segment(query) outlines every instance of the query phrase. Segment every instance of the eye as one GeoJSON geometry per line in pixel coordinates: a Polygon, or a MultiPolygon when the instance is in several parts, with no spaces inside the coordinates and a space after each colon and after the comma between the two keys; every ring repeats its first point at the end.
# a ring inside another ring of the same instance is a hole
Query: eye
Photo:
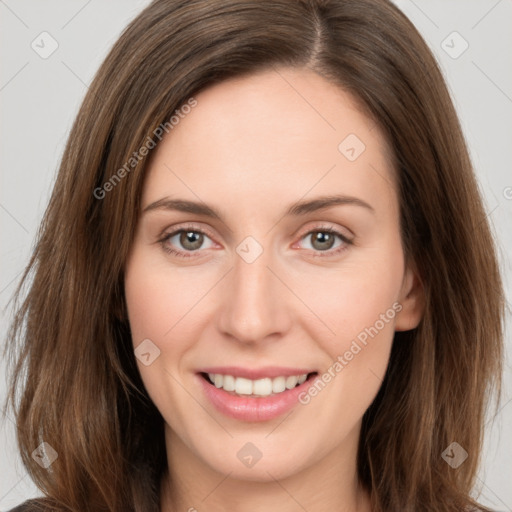
{"type": "Polygon", "coordinates": [[[206,233],[199,229],[195,228],[180,228],[166,235],[161,239],[159,241],[166,252],[181,257],[190,257],[194,254],[186,254],[196,252],[200,249],[207,249],[213,247],[213,242],[206,233]],[[208,239],[211,243],[205,247],[204,244],[208,239]]]}
{"type": "MultiPolygon", "coordinates": [[[[168,253],[183,258],[192,257],[202,249],[208,249],[213,247],[214,243],[208,234],[204,231],[194,226],[185,226],[164,235],[159,241],[163,249],[168,253]],[[205,246],[204,244],[209,241],[205,246]]],[[[327,257],[335,255],[347,249],[353,242],[340,232],[329,226],[322,226],[308,232],[300,238],[300,241],[309,240],[310,247],[305,248],[314,251],[313,257],[327,257]]]]}
{"type": "Polygon", "coordinates": [[[311,230],[302,237],[301,240],[309,240],[310,247],[305,247],[319,253],[327,253],[325,254],[315,254],[314,256],[326,257],[334,255],[346,250],[348,245],[352,244],[352,241],[338,231],[331,227],[319,227],[311,230]],[[339,244],[335,245],[337,240],[339,244]]]}

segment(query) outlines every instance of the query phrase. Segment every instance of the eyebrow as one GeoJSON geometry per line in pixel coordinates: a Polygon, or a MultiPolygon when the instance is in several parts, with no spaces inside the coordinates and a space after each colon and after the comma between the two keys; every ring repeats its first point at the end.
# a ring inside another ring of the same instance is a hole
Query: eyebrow
{"type": "MultiPolygon", "coordinates": [[[[352,205],[362,207],[375,214],[375,209],[368,203],[357,197],[342,195],[331,195],[327,196],[323,196],[310,200],[296,202],[289,206],[285,213],[286,216],[299,216],[308,214],[317,211],[340,205],[352,205]]],[[[143,213],[158,210],[178,211],[200,215],[218,219],[224,223],[222,216],[216,209],[204,203],[181,199],[173,199],[165,197],[150,204],[144,208],[143,213]]]]}

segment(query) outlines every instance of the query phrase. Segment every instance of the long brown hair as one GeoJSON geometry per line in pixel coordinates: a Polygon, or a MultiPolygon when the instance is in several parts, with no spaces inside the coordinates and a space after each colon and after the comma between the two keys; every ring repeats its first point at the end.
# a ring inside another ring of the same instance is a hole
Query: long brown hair
{"type": "Polygon", "coordinates": [[[138,159],[123,173],[118,172],[165,121],[198,91],[228,78],[278,66],[308,67],[352,94],[387,137],[398,178],[403,246],[408,261],[416,267],[425,287],[426,311],[418,328],[395,335],[388,371],[376,399],[364,415],[358,455],[358,477],[370,492],[374,511],[455,511],[478,505],[468,496],[474,485],[481,450],[484,416],[493,390],[501,391],[504,300],[493,240],[457,116],[436,61],[414,25],[388,0],[155,0],[129,24],[98,71],[83,102],[66,145],[55,187],[39,231],[35,249],[15,295],[15,316],[9,336],[12,376],[9,402],[15,412],[20,453],[30,476],[48,498],[40,501],[49,510],[148,512],[159,510],[159,480],[166,465],[162,418],[145,391],[136,366],[123,294],[123,269],[138,218],[141,187],[150,157],[138,159]],[[467,451],[469,458],[455,470],[440,455],[454,441],[467,451]],[[47,470],[30,456],[43,441],[55,449],[59,456],[47,470]],[[110,179],[109,193],[98,193],[110,179]]]}

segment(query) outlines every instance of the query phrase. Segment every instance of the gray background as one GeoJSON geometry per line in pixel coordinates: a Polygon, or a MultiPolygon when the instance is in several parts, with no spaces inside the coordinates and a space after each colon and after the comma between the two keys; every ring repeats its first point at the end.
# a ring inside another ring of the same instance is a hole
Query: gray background
{"type": "MultiPolygon", "coordinates": [[[[1,329],[5,336],[10,313],[6,306],[22,270],[27,263],[37,227],[46,206],[66,138],[86,89],[99,65],[125,25],[147,4],[149,0],[0,0],[0,102],[1,108],[0,245],[0,287],[1,329]],[[59,46],[47,59],[40,56],[54,44],[50,36],[39,35],[46,30],[59,46]]],[[[504,395],[497,421],[488,428],[482,464],[474,494],[481,492],[479,501],[500,511],[512,511],[512,373],[510,362],[512,353],[510,305],[512,265],[512,151],[512,68],[510,58],[512,43],[512,0],[395,0],[423,35],[440,62],[462,123],[487,207],[488,215],[496,233],[509,305],[507,321],[507,356],[504,395]]],[[[15,449],[12,417],[0,424],[0,511],[5,510],[38,493],[23,469],[15,449]]],[[[0,399],[5,395],[5,378],[0,380],[0,399]]],[[[1,376],[5,375],[4,364],[0,362],[1,376]]]]}

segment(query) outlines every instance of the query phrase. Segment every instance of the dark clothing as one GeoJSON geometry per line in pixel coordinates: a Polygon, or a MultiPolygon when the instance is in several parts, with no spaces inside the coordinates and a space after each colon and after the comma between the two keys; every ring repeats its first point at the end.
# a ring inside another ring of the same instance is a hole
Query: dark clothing
{"type": "Polygon", "coordinates": [[[35,504],[34,500],[27,500],[13,509],[12,509],[6,512],[37,512],[43,510],[41,507],[36,504],[35,504]]]}

